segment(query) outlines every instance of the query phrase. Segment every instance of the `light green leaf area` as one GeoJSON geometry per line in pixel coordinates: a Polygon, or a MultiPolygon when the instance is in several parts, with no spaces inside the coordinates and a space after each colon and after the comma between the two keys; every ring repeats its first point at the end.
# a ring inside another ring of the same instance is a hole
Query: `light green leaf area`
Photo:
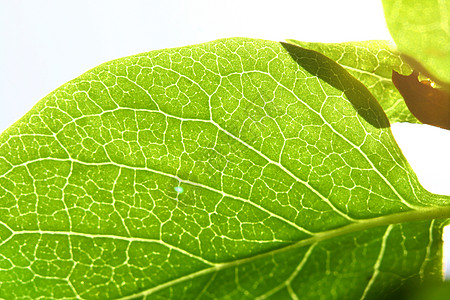
{"type": "Polygon", "coordinates": [[[364,84],[378,101],[385,112],[388,118],[391,123],[403,122],[416,123],[420,123],[411,113],[407,107],[401,95],[396,88],[391,80],[392,70],[404,75],[409,75],[412,71],[409,65],[404,62],[396,51],[391,46],[388,41],[370,41],[335,43],[317,43],[305,42],[289,39],[287,41],[305,48],[317,51],[337,62],[352,75],[364,84]]]}
{"type": "Polygon", "coordinates": [[[252,39],[235,38],[175,49],[160,50],[124,58],[104,64],[69,82],[43,99],[26,115],[0,136],[0,299],[73,299],[265,299],[339,299],[374,298],[407,284],[441,280],[441,238],[443,221],[433,219],[450,217],[449,197],[431,194],[422,188],[392,137],[386,117],[374,98],[364,86],[333,61],[316,52],[292,45],[252,39]]]}
{"type": "Polygon", "coordinates": [[[443,0],[428,0],[416,1],[394,0],[383,0],[383,7],[388,28],[400,52],[409,56],[422,65],[423,68],[435,79],[450,85],[450,2],[443,0]]]}

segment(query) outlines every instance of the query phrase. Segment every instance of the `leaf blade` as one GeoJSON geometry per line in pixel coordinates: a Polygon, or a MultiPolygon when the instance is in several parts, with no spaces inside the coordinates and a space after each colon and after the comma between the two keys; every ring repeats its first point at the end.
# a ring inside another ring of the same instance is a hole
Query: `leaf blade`
{"type": "MultiPolygon", "coordinates": [[[[330,249],[338,250],[338,241],[344,233],[361,235],[367,221],[374,226],[387,226],[395,221],[388,216],[400,216],[402,222],[432,218],[449,211],[439,207],[430,209],[436,214],[427,215],[427,206],[448,204],[448,197],[429,194],[423,189],[392,138],[383,112],[369,92],[335,63],[315,52],[273,42],[248,39],[226,39],[189,47],[156,51],[118,60],[99,66],[67,84],[45,98],[21,120],[1,135],[0,220],[6,229],[0,250],[4,258],[1,267],[2,297],[57,297],[108,298],[136,296],[142,291],[172,293],[169,284],[174,281],[196,287],[198,293],[213,287],[217,279],[205,278],[217,270],[234,276],[238,262],[268,257],[273,253],[286,257],[285,251],[299,249],[322,235],[330,237],[330,249]],[[203,282],[186,282],[190,274],[200,274],[203,282]],[[28,287],[18,289],[17,284],[24,278],[28,287]],[[391,223],[377,223],[378,217],[391,223]],[[173,188],[182,186],[183,194],[173,188]]],[[[439,240],[414,245],[422,255],[431,246],[439,259],[439,240]]],[[[237,290],[240,296],[266,293],[268,288],[258,285],[255,290],[237,290]]],[[[417,229],[430,233],[430,224],[420,223],[417,229]]],[[[421,255],[412,265],[416,270],[426,258],[421,255]]],[[[363,266],[363,272],[373,272],[373,264],[363,266]]],[[[293,258],[301,259],[301,253],[315,253],[305,248],[293,258]]],[[[375,239],[380,240],[386,231],[381,230],[375,239]]],[[[362,294],[364,290],[358,287],[352,292],[362,294]]],[[[435,278],[431,271],[426,271],[426,277],[435,278]]],[[[369,252],[370,257],[378,257],[378,252],[369,252]]],[[[271,260],[262,259],[261,263],[273,264],[271,260]]]]}
{"type": "Polygon", "coordinates": [[[431,77],[438,82],[447,85],[450,83],[450,76],[448,72],[450,68],[450,25],[448,17],[450,10],[450,4],[445,1],[436,1],[432,0],[413,3],[408,3],[399,0],[395,1],[389,1],[383,0],[383,6],[387,24],[390,32],[400,52],[414,59],[418,64],[415,68],[431,77]],[[417,69],[421,65],[423,69],[417,69]]]}

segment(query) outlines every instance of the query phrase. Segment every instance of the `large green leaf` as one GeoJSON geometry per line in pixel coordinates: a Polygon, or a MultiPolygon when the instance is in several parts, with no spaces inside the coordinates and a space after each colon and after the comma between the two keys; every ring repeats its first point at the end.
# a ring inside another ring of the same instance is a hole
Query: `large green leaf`
{"type": "Polygon", "coordinates": [[[334,43],[318,43],[304,42],[290,39],[288,42],[319,52],[339,63],[342,66],[351,74],[364,84],[378,101],[384,110],[388,118],[391,123],[401,122],[418,123],[420,122],[411,114],[402,97],[394,85],[391,79],[393,70],[401,74],[408,75],[412,72],[411,68],[402,60],[400,56],[390,45],[388,41],[368,41],[356,42],[334,43]]]}
{"type": "Polygon", "coordinates": [[[435,79],[450,85],[450,2],[442,0],[425,0],[417,1],[395,0],[382,0],[386,19],[389,30],[400,52],[407,55],[420,65],[427,73],[435,79]]]}
{"type": "Polygon", "coordinates": [[[227,298],[242,299],[259,297],[316,299],[371,298],[387,294],[400,286],[441,280],[441,222],[433,219],[450,217],[449,197],[431,194],[422,188],[392,137],[386,117],[374,98],[365,87],[336,63],[316,52],[288,44],[240,38],[220,40],[195,46],[150,52],[117,60],[97,67],[63,86],[43,99],[26,115],[0,136],[0,297],[7,299],[34,298],[73,298],[106,299],[110,298],[187,299],[227,298]]]}

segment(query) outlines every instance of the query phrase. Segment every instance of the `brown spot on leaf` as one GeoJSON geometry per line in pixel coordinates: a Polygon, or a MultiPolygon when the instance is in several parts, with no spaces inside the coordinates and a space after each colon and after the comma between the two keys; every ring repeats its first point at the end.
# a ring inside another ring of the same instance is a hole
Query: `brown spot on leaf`
{"type": "Polygon", "coordinates": [[[434,88],[427,82],[418,82],[418,72],[414,71],[411,75],[407,76],[401,75],[394,71],[392,72],[392,81],[403,97],[407,106],[411,112],[420,122],[450,130],[450,94],[441,89],[434,88]]]}

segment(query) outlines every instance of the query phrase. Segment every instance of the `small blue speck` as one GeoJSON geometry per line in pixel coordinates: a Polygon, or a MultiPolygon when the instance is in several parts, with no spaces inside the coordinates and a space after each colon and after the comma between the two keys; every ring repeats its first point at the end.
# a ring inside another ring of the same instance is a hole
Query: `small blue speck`
{"type": "Polygon", "coordinates": [[[180,194],[184,192],[184,191],[183,187],[179,186],[178,186],[174,188],[175,191],[180,194]]]}

